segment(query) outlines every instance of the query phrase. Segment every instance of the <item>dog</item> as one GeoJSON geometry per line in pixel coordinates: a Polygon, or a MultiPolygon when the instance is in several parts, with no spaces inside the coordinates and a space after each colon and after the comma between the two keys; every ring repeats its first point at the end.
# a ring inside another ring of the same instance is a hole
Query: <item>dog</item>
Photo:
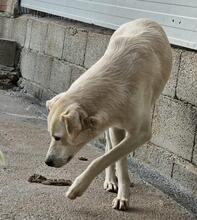
{"type": "Polygon", "coordinates": [[[45,103],[48,110],[48,128],[51,138],[50,146],[47,153],[45,162],[48,166],[57,167],[61,167],[69,162],[80,149],[91,140],[106,131],[106,153],[91,162],[85,171],[78,176],[68,190],[66,196],[71,199],[75,199],[83,194],[94,178],[104,170],[106,170],[104,189],[108,191],[118,191],[117,196],[112,203],[113,208],[120,210],[126,210],[129,206],[129,185],[130,183],[127,164],[127,155],[151,139],[151,110],[155,102],[163,90],[165,85],[169,78],[172,66],[172,56],[170,44],[164,31],[161,26],[157,23],[148,19],[137,19],[119,27],[112,35],[105,53],[96,63],[76,80],[67,91],[59,94],[45,103]]]}

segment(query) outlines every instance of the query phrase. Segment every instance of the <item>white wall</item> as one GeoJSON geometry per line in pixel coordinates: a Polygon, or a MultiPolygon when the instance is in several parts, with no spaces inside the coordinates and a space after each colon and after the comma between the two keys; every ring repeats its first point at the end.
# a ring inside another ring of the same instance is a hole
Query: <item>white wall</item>
{"type": "Polygon", "coordinates": [[[197,50],[197,1],[195,0],[132,0],[126,0],[124,1],[118,0],[57,0],[21,0],[21,5],[24,7],[33,9],[81,21],[98,25],[109,28],[116,29],[122,24],[129,21],[137,18],[146,17],[154,20],[160,23],[164,28],[172,44],[178,45],[197,50]]]}

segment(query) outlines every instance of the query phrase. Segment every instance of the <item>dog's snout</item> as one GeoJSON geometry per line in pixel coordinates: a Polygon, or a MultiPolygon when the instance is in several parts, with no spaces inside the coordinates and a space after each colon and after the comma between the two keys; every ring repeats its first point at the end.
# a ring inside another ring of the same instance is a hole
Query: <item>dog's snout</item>
{"type": "Polygon", "coordinates": [[[53,167],[54,165],[54,163],[52,159],[48,159],[45,161],[46,165],[53,167]]]}

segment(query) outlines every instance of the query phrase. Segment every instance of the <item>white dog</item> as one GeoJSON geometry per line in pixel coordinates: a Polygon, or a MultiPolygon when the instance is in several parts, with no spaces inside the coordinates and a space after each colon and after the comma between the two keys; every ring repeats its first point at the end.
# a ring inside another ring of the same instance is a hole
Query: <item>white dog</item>
{"type": "Polygon", "coordinates": [[[67,192],[67,197],[71,199],[81,196],[88,187],[94,178],[106,168],[106,176],[104,184],[104,188],[109,191],[118,189],[118,194],[113,203],[113,207],[117,209],[124,210],[128,208],[129,202],[129,178],[127,164],[127,155],[138,147],[151,139],[151,109],[157,99],[161,93],[170,75],[172,63],[172,58],[171,49],[167,37],[160,25],[147,19],[139,19],[123,25],[115,31],[110,40],[107,50],[101,59],[75,81],[67,91],[56,96],[46,103],[49,112],[48,119],[48,129],[51,136],[51,142],[45,161],[47,165],[55,167],[60,167],[68,163],[79,150],[88,142],[109,128],[109,130],[106,135],[107,139],[106,152],[103,156],[99,157],[92,161],[85,171],[79,176],[75,180],[67,192]],[[115,169],[114,164],[116,161],[116,171],[118,182],[116,182],[115,169]]]}

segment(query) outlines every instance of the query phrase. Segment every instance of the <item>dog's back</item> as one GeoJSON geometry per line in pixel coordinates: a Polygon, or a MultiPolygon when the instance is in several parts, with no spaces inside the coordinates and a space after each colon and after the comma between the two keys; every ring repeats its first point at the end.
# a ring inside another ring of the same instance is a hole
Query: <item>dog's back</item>
{"type": "MultiPolygon", "coordinates": [[[[48,119],[48,127],[51,134],[55,134],[61,135],[58,140],[54,142],[54,135],[51,138],[51,144],[47,156],[47,164],[52,161],[53,166],[59,167],[67,163],[82,146],[109,128],[109,135],[105,154],[91,162],[87,169],[77,178],[67,192],[67,196],[71,199],[81,196],[93,179],[106,168],[113,165],[118,159],[120,161],[116,163],[117,168],[118,184],[118,195],[113,202],[113,207],[122,210],[128,208],[129,194],[129,178],[127,170],[127,161],[126,156],[140,146],[150,140],[152,132],[151,130],[152,106],[162,91],[169,77],[171,68],[171,51],[169,43],[165,34],[160,25],[152,21],[145,19],[141,19],[126,24],[120,27],[111,37],[108,48],[102,58],[72,84],[70,88],[67,92],[59,94],[47,103],[50,111],[48,119]],[[59,139],[64,141],[60,143],[59,139]]],[[[109,173],[107,170],[105,189],[108,189],[107,185],[111,183],[110,176],[115,176],[112,166],[109,173]]]]}
{"type": "MultiPolygon", "coordinates": [[[[106,106],[109,102],[112,108],[112,100],[108,101],[107,98],[108,98],[107,94],[110,94],[109,98],[114,97],[114,108],[122,106],[122,108],[129,108],[124,105],[126,104],[136,102],[135,97],[143,97],[147,96],[149,100],[147,100],[152,105],[158,97],[163,89],[169,77],[171,69],[172,61],[171,49],[165,33],[158,23],[145,19],[139,19],[123,25],[115,31],[111,38],[107,49],[103,57],[84,74],[77,80],[74,83],[69,90],[69,92],[80,93],[79,97],[86,97],[87,105],[91,105],[91,109],[97,110],[102,106],[106,106]],[[127,101],[128,97],[135,99],[132,101],[127,101]],[[91,99],[92,96],[94,100],[91,99]]],[[[143,105],[140,102],[139,105],[143,105]]]]}
{"type": "MultiPolygon", "coordinates": [[[[172,55],[170,45],[166,35],[161,26],[157,23],[153,21],[146,19],[137,19],[137,20],[127,23],[123,25],[118,29],[114,33],[111,38],[106,54],[110,57],[115,60],[116,64],[117,65],[124,68],[125,66],[125,72],[128,70],[130,74],[126,73],[126,79],[131,76],[130,81],[135,81],[139,77],[141,82],[143,77],[152,81],[152,83],[148,81],[148,85],[152,84],[153,88],[159,84],[160,89],[163,89],[170,75],[172,63],[172,55]],[[157,80],[154,82],[155,78],[157,80]]],[[[123,72],[121,73],[122,77],[125,77],[123,72]]],[[[158,91],[159,94],[162,91],[158,91]]]]}

